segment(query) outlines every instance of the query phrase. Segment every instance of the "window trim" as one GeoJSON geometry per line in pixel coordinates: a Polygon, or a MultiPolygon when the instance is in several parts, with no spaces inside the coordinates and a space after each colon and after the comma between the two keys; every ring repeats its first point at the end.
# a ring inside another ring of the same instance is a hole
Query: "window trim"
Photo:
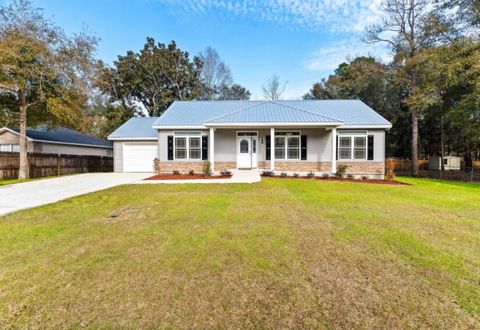
{"type": "Polygon", "coordinates": [[[344,131],[338,131],[337,134],[337,153],[338,161],[368,161],[368,131],[350,131],[352,132],[344,131]],[[340,147],[340,138],[350,138],[350,158],[341,158],[340,147]],[[355,148],[355,138],[363,138],[365,142],[364,148],[355,148]],[[355,158],[355,149],[364,149],[366,155],[362,158],[355,158]]]}
{"type": "Polygon", "coordinates": [[[0,150],[0,152],[19,152],[19,148],[20,148],[19,144],[3,143],[4,144],[0,144],[0,146],[8,146],[9,150],[5,151],[0,150]],[[14,148],[15,146],[17,150],[14,150],[14,148]]]}
{"type": "Polygon", "coordinates": [[[271,140],[271,147],[273,147],[275,160],[282,161],[297,161],[301,160],[301,131],[297,130],[283,130],[279,131],[275,131],[274,137],[272,142],[271,140]],[[294,148],[288,148],[288,138],[294,138],[298,139],[298,147],[294,148]],[[298,149],[298,158],[288,158],[288,149],[298,149]],[[283,148],[278,148],[275,145],[275,141],[276,137],[284,139],[284,144],[283,148]],[[278,150],[283,149],[284,153],[284,158],[277,158],[276,153],[277,148],[278,150]]]}
{"type": "Polygon", "coordinates": [[[174,132],[173,139],[173,160],[178,161],[202,161],[202,138],[203,136],[202,132],[192,131],[184,132],[186,131],[181,131],[177,132],[174,132]],[[186,158],[178,158],[176,153],[177,149],[176,144],[177,139],[186,139],[185,145],[185,149],[181,148],[181,150],[185,150],[186,154],[186,158]],[[195,148],[190,148],[191,139],[199,139],[199,147],[195,148]],[[190,151],[194,149],[199,151],[199,158],[190,158],[190,151]]]}

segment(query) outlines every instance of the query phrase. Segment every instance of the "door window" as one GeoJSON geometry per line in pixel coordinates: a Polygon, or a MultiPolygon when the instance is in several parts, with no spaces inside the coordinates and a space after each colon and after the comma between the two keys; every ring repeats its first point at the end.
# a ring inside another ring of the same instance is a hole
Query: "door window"
{"type": "Polygon", "coordinates": [[[240,142],[240,153],[248,153],[249,151],[249,145],[248,140],[244,139],[243,138],[240,142]]]}

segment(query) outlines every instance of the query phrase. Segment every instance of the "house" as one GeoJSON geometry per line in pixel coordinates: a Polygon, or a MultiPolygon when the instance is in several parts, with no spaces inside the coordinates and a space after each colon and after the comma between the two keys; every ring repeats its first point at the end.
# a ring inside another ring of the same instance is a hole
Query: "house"
{"type": "Polygon", "coordinates": [[[153,172],[153,158],[159,158],[161,172],[171,172],[175,170],[182,172],[194,171],[201,173],[204,161],[210,161],[212,170],[216,173],[226,169],[255,168],[280,172],[314,172],[319,175],[323,173],[335,173],[338,165],[347,165],[347,173],[358,176],[383,177],[384,173],[385,147],[385,130],[391,128],[391,123],[359,100],[302,100],[298,101],[175,101],[159,118],[132,118],[120,127],[107,138],[114,142],[114,171],[119,172],[153,172]]]}
{"type": "MultiPolygon", "coordinates": [[[[46,125],[40,125],[36,127],[27,129],[26,135],[27,139],[27,152],[34,153],[64,154],[77,155],[102,156],[113,156],[113,147],[112,142],[89,135],[81,133],[71,129],[62,127],[50,127],[46,125]]],[[[4,127],[0,129],[0,152],[19,152],[19,140],[20,138],[19,129],[4,127]]]]}

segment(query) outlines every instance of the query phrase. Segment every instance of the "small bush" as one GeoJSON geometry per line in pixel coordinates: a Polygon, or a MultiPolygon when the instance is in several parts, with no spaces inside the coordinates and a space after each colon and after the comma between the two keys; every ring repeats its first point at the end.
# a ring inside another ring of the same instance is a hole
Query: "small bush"
{"type": "Polygon", "coordinates": [[[210,161],[206,160],[205,162],[204,160],[203,167],[203,174],[207,176],[210,176],[211,174],[211,165],[210,161]]]}
{"type": "Polygon", "coordinates": [[[323,179],[327,179],[330,178],[330,174],[328,173],[323,173],[322,176],[323,179]]]}
{"type": "Polygon", "coordinates": [[[287,177],[287,173],[283,172],[279,175],[282,177],[287,177]]]}
{"type": "Polygon", "coordinates": [[[154,169],[156,174],[159,175],[161,173],[160,164],[160,160],[157,158],[155,158],[153,162],[154,169]]]}
{"type": "Polygon", "coordinates": [[[178,170],[174,170],[173,173],[173,175],[180,175],[180,172],[178,170]]]}
{"type": "Polygon", "coordinates": [[[270,177],[273,176],[274,172],[272,171],[262,171],[261,175],[266,177],[270,177]]]}
{"type": "Polygon", "coordinates": [[[309,172],[308,172],[307,176],[311,178],[313,178],[315,175],[315,173],[311,171],[309,172]]]}
{"type": "Polygon", "coordinates": [[[337,170],[335,176],[338,178],[343,178],[345,175],[348,168],[348,166],[343,164],[337,166],[337,170]]]}
{"type": "Polygon", "coordinates": [[[354,176],[352,174],[348,174],[347,177],[349,179],[354,179],[354,176]]]}
{"type": "Polygon", "coordinates": [[[386,178],[387,180],[391,180],[395,179],[395,161],[392,159],[390,158],[386,160],[386,165],[385,163],[386,169],[386,178]]]}
{"type": "Polygon", "coordinates": [[[293,177],[298,178],[299,176],[299,174],[298,173],[295,173],[294,172],[293,177]]]}
{"type": "Polygon", "coordinates": [[[189,175],[194,176],[192,175],[196,175],[195,174],[194,170],[190,170],[189,173],[189,175]]]}
{"type": "Polygon", "coordinates": [[[228,170],[223,170],[219,173],[223,176],[231,176],[232,174],[232,172],[228,170]]]}
{"type": "Polygon", "coordinates": [[[362,178],[361,176],[362,180],[367,180],[370,178],[367,176],[362,176],[362,178]]]}

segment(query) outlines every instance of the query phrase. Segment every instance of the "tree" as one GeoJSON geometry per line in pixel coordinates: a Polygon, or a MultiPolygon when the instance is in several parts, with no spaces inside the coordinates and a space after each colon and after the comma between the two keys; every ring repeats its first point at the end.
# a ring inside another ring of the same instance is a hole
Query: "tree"
{"type": "Polygon", "coordinates": [[[20,134],[20,156],[19,179],[28,178],[26,133],[27,123],[27,113],[33,113],[52,123],[85,128],[84,108],[87,102],[89,89],[96,62],[93,56],[96,43],[96,39],[82,34],[69,37],[59,28],[45,18],[41,10],[33,8],[29,0],[14,0],[11,4],[0,9],[0,92],[3,101],[9,100],[3,105],[3,109],[11,109],[12,103],[18,111],[20,134]]]}
{"type": "Polygon", "coordinates": [[[286,83],[282,85],[280,81],[280,78],[276,75],[272,75],[262,87],[263,95],[265,99],[269,100],[273,100],[273,101],[281,99],[282,95],[285,91],[286,83]]]}
{"type": "MultiPolygon", "coordinates": [[[[408,87],[410,96],[415,96],[413,95],[416,85],[416,68],[415,57],[419,51],[423,48],[428,40],[428,36],[423,33],[423,26],[427,20],[429,9],[430,1],[426,0],[384,0],[382,9],[386,16],[380,24],[373,25],[368,28],[366,32],[365,41],[369,43],[387,43],[395,53],[395,63],[402,68],[401,75],[408,87]]],[[[411,116],[412,129],[411,148],[412,169],[413,175],[418,175],[419,139],[419,109],[412,105],[409,109],[411,116]]]]}
{"type": "Polygon", "coordinates": [[[160,43],[156,43],[154,39],[149,37],[143,49],[138,53],[129,50],[125,56],[119,56],[114,63],[114,68],[107,68],[103,70],[102,80],[99,85],[102,91],[111,98],[111,101],[120,103],[124,109],[130,109],[132,113],[141,113],[144,109],[149,116],[160,116],[174,100],[190,100],[199,97],[201,84],[200,75],[202,65],[201,61],[197,56],[190,60],[189,53],[178,49],[174,40],[167,45],[160,43]]]}
{"type": "Polygon", "coordinates": [[[220,100],[249,100],[251,96],[251,95],[250,91],[243,87],[237,84],[233,84],[231,87],[227,86],[223,86],[219,91],[217,99],[220,100]]]}
{"type": "Polygon", "coordinates": [[[207,47],[198,57],[202,63],[202,67],[200,76],[202,83],[202,89],[201,98],[207,100],[213,100],[217,98],[217,94],[223,89],[233,84],[233,81],[230,69],[222,60],[216,50],[211,47],[207,47]]]}

